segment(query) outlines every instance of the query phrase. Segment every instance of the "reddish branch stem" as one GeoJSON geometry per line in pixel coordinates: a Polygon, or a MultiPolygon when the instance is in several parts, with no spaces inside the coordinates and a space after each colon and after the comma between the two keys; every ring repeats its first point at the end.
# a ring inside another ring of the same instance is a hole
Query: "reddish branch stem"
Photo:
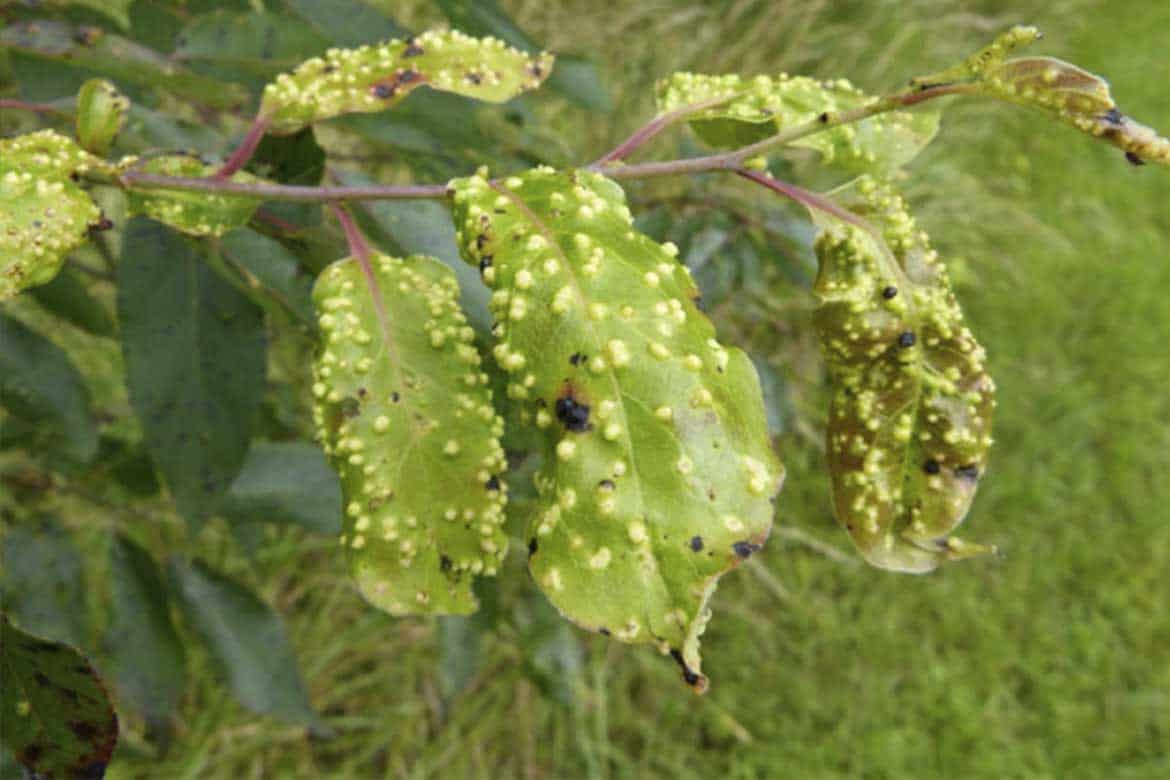
{"type": "Polygon", "coordinates": [[[830,199],[790,183],[775,179],[765,173],[744,169],[739,169],[734,172],[744,178],[757,183],[783,196],[810,208],[824,212],[871,233],[875,230],[864,219],[834,203],[830,199]]]}
{"type": "Polygon", "coordinates": [[[241,143],[215,174],[215,179],[226,179],[241,169],[249,162],[263,138],[271,121],[266,117],[257,115],[250,126],[248,131],[241,143]]]}
{"type": "Polygon", "coordinates": [[[365,278],[383,336],[389,341],[388,319],[378,281],[372,266],[370,246],[366,238],[349,213],[344,207],[336,203],[330,203],[330,209],[340,224],[347,242],[351,256],[357,260],[365,278]]]}

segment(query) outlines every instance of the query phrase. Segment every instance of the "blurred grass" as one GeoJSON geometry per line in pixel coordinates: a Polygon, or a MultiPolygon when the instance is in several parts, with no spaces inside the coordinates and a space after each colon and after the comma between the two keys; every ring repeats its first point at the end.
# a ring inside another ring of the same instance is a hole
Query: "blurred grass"
{"type": "MultiPolygon", "coordinates": [[[[719,324],[725,333],[750,333],[748,346],[770,357],[806,418],[791,420],[779,443],[790,477],[779,504],[778,529],[766,552],[722,585],[703,650],[713,687],[706,698],[692,697],[677,680],[676,669],[650,651],[581,635],[588,653],[576,707],[555,704],[524,674],[515,636],[488,637],[481,671],[451,707],[438,690],[436,627],[426,620],[393,620],[369,609],[353,594],[331,542],[280,534],[248,565],[218,527],[200,545],[209,560],[256,583],[287,618],[316,705],[340,734],[330,742],[309,741],[301,731],[249,715],[228,699],[198,655],[177,745],[161,762],[124,744],[111,777],[465,777],[1170,778],[1170,480],[1170,178],[1165,170],[1130,168],[1116,152],[1019,110],[964,103],[948,113],[936,147],[913,167],[910,191],[939,248],[951,257],[971,326],[987,347],[1000,388],[997,448],[965,535],[1001,545],[1005,558],[954,565],[924,579],[892,575],[842,561],[805,541],[809,537],[853,555],[830,517],[820,431],[825,385],[802,318],[812,304],[803,290],[751,291],[783,300],[784,323],[745,323],[728,311],[719,324]]],[[[957,0],[769,0],[597,2],[519,0],[504,5],[548,47],[586,54],[603,66],[619,108],[605,118],[566,108],[549,114],[585,160],[602,152],[652,113],[652,81],[676,69],[845,75],[874,92],[948,63],[1011,22],[1035,22],[1049,33],[1042,49],[1109,76],[1122,107],[1147,123],[1170,130],[1166,49],[1170,6],[1146,2],[961,2],[957,0]]],[[[426,3],[392,4],[395,16],[415,28],[439,18],[426,3]]],[[[505,588],[518,589],[526,576],[515,559],[505,588]]],[[[634,188],[647,199],[661,190],[634,188]]]]}

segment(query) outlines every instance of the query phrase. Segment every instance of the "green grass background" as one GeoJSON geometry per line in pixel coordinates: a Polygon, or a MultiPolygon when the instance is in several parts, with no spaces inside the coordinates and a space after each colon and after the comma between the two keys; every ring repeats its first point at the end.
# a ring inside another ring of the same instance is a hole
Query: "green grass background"
{"type": "MultiPolygon", "coordinates": [[[[910,190],[923,222],[951,262],[971,326],[987,347],[1000,389],[996,448],[964,535],[1002,546],[1004,557],[956,564],[927,577],[898,576],[860,566],[830,516],[820,431],[825,387],[804,319],[811,304],[804,290],[755,290],[783,301],[789,321],[744,323],[728,313],[719,324],[774,360],[799,414],[778,441],[790,475],[778,506],[777,533],[764,552],[721,585],[703,652],[713,689],[701,699],[685,690],[673,665],[645,647],[631,648],[577,632],[587,650],[571,706],[556,702],[524,673],[524,649],[506,629],[486,639],[477,676],[452,704],[441,697],[435,623],[376,615],[352,593],[329,542],[282,534],[250,564],[214,533],[202,552],[257,584],[286,617],[314,702],[339,732],[330,742],[309,740],[303,731],[249,714],[231,702],[198,653],[177,743],[161,762],[129,738],[110,776],[146,778],[423,777],[1170,778],[1170,188],[1170,171],[1128,166],[1117,152],[1022,110],[964,103],[949,110],[936,145],[912,167],[910,190]]],[[[771,0],[597,2],[505,2],[534,38],[597,61],[618,102],[613,115],[595,116],[552,100],[548,116],[583,160],[603,151],[652,114],[652,82],[676,69],[846,75],[867,90],[881,91],[949,63],[1013,22],[1038,23],[1048,34],[1041,48],[1108,76],[1122,108],[1149,123],[1170,130],[1170,4],[1147,1],[771,0]]],[[[425,3],[383,3],[398,19],[416,28],[439,18],[425,3]]],[[[663,141],[657,154],[676,152],[676,141],[663,141]]]]}

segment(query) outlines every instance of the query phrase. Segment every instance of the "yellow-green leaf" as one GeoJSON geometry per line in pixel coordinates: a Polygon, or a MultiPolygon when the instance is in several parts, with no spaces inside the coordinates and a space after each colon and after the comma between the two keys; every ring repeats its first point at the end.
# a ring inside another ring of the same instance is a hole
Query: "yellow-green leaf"
{"type": "Polygon", "coordinates": [[[76,123],[78,140],[83,147],[94,154],[104,156],[109,150],[122,127],[130,104],[128,99],[119,92],[112,82],[104,79],[90,79],[83,84],[78,93],[76,123]]]}
{"type": "MultiPolygon", "coordinates": [[[[132,184],[129,193],[129,207],[132,214],[144,214],[186,234],[197,236],[219,236],[247,224],[261,201],[251,197],[208,192],[155,189],[134,189],[132,184]]],[[[135,169],[139,172],[177,177],[200,178],[211,177],[216,171],[218,166],[209,165],[192,156],[175,154],[156,157],[145,162],[135,169]]],[[[256,177],[243,171],[232,174],[231,181],[247,183],[261,181],[256,177]]]]}

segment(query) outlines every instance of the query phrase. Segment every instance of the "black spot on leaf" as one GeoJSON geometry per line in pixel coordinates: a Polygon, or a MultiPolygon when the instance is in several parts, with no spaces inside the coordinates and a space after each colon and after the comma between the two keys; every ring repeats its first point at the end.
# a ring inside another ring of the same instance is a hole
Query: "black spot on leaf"
{"type": "Polygon", "coordinates": [[[924,464],[923,468],[925,473],[933,475],[940,473],[941,467],[938,461],[932,458],[927,460],[924,464]]]}
{"type": "Polygon", "coordinates": [[[695,535],[697,536],[692,537],[689,543],[690,549],[695,552],[699,552],[703,550],[704,544],[703,540],[701,536],[695,535]]]}
{"type": "Polygon", "coordinates": [[[732,544],[732,548],[737,556],[744,559],[748,558],[754,553],[761,549],[761,545],[746,541],[739,541],[732,544]]]}
{"type": "Polygon", "coordinates": [[[570,396],[557,399],[555,406],[555,412],[557,417],[567,430],[579,433],[589,430],[591,426],[589,424],[590,406],[578,402],[570,396]]]}
{"type": "Polygon", "coordinates": [[[917,340],[916,336],[912,331],[907,331],[900,334],[897,342],[899,347],[904,348],[909,348],[914,346],[917,340]]]}

